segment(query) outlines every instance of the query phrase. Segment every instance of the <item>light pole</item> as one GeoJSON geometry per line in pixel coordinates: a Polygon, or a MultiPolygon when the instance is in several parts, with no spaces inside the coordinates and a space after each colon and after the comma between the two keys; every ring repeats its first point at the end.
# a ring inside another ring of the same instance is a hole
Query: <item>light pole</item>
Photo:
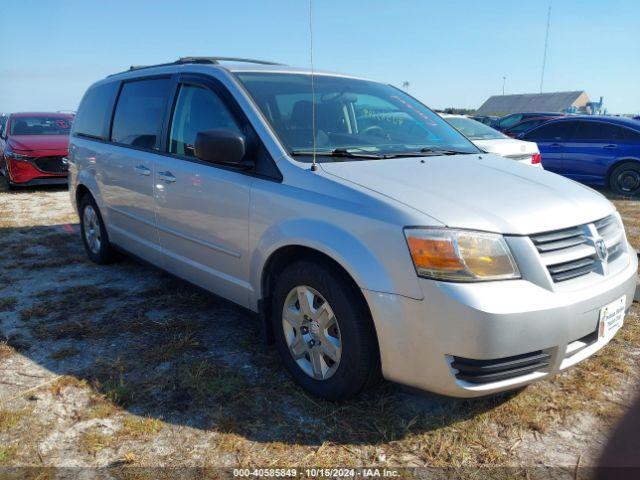
{"type": "Polygon", "coordinates": [[[506,76],[503,76],[502,93],[503,97],[505,94],[505,88],[506,80],[506,76]]]}

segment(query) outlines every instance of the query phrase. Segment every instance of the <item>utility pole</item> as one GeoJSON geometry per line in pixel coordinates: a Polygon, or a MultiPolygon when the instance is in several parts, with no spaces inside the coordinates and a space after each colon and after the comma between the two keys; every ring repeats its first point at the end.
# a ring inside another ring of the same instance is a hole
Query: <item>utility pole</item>
{"type": "Polygon", "coordinates": [[[541,75],[540,84],[540,93],[544,92],[543,91],[543,86],[547,54],[548,40],[550,25],[551,10],[551,6],[549,6],[548,9],[547,21],[545,38],[543,58],[541,75]]]}
{"type": "Polygon", "coordinates": [[[502,93],[503,97],[505,94],[505,88],[506,80],[506,76],[503,76],[502,93]]]}

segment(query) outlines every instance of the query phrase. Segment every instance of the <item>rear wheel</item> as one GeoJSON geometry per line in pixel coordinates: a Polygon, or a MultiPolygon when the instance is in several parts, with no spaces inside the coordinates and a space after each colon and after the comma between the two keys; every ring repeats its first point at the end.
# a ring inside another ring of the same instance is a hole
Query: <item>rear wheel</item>
{"type": "Polygon", "coordinates": [[[286,268],[278,278],[273,297],[271,317],[277,347],[287,369],[298,383],[313,395],[330,400],[343,400],[354,396],[377,381],[380,376],[378,347],[370,315],[359,292],[350,281],[334,269],[319,263],[298,262],[286,268]]]}
{"type": "Polygon", "coordinates": [[[107,233],[100,213],[95,201],[90,194],[86,194],[81,198],[79,211],[80,217],[81,235],[88,257],[94,262],[98,264],[107,264],[114,260],[114,253],[109,242],[107,233]]]}
{"type": "Polygon", "coordinates": [[[629,196],[638,195],[640,192],[640,162],[626,162],[614,168],[609,177],[609,184],[612,191],[617,194],[629,196]]]}

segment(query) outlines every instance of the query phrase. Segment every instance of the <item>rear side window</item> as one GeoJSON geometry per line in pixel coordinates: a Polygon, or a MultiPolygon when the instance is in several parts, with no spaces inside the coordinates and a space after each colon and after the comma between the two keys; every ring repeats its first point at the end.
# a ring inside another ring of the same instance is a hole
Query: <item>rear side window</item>
{"type": "Polygon", "coordinates": [[[211,90],[199,86],[183,85],[180,90],[172,122],[170,137],[170,153],[194,157],[195,153],[194,144],[198,132],[215,129],[229,129],[241,133],[240,129],[222,100],[211,90]]]}
{"type": "Polygon", "coordinates": [[[88,90],[81,101],[78,111],[73,123],[73,130],[75,134],[97,139],[106,140],[108,136],[108,131],[113,105],[117,91],[118,84],[117,81],[92,87],[88,90]]]}
{"type": "Polygon", "coordinates": [[[579,122],[576,132],[576,139],[587,141],[601,140],[612,141],[619,141],[625,139],[625,132],[623,128],[618,126],[602,122],[582,121],[584,122],[579,122]]]}
{"type": "Polygon", "coordinates": [[[154,79],[150,80],[141,80],[128,82],[123,84],[117,103],[112,128],[111,141],[118,143],[146,149],[155,149],[159,148],[162,123],[168,96],[170,92],[171,84],[171,79],[154,79]]]}
{"type": "Polygon", "coordinates": [[[574,128],[574,122],[556,122],[558,123],[547,124],[534,129],[525,134],[525,139],[528,139],[536,141],[566,141],[572,137],[574,128]]]}
{"type": "Polygon", "coordinates": [[[523,117],[521,114],[517,114],[519,115],[513,115],[505,118],[499,121],[499,124],[500,128],[508,128],[515,125],[521,121],[522,121],[523,117]]]}

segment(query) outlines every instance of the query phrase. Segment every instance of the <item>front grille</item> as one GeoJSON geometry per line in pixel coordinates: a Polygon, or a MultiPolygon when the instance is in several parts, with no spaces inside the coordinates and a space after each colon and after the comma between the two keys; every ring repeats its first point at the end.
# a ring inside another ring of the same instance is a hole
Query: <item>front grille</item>
{"type": "Polygon", "coordinates": [[[57,174],[66,173],[68,168],[66,164],[62,160],[64,156],[49,156],[45,157],[34,158],[34,162],[39,170],[43,172],[48,173],[57,174]]]}
{"type": "Polygon", "coordinates": [[[597,270],[600,262],[594,244],[595,240],[602,238],[607,246],[608,257],[605,263],[610,263],[624,253],[623,242],[623,231],[616,216],[611,215],[593,223],[534,235],[530,237],[550,275],[555,283],[569,280],[586,275],[597,270]]]}
{"type": "Polygon", "coordinates": [[[504,358],[485,360],[480,360],[463,358],[454,356],[451,365],[456,371],[455,376],[457,379],[476,384],[485,384],[518,377],[535,372],[549,366],[551,355],[540,350],[533,352],[504,358]]]}

